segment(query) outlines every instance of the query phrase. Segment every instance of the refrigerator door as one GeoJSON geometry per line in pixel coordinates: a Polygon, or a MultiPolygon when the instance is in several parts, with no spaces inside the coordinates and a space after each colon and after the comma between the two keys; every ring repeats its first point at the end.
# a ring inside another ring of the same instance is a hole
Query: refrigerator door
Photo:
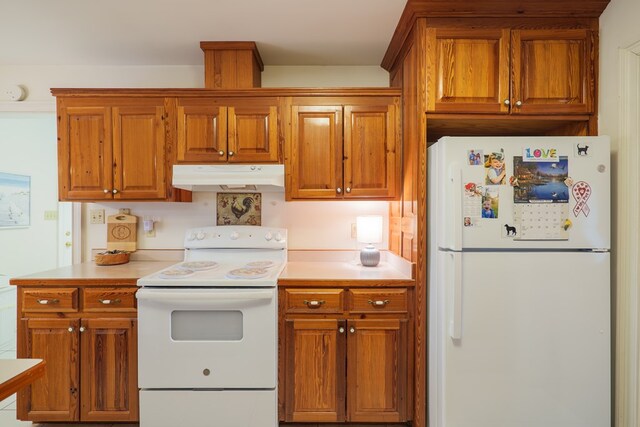
{"type": "Polygon", "coordinates": [[[440,272],[436,282],[430,283],[430,373],[429,383],[430,426],[437,427],[600,427],[610,424],[610,364],[609,253],[581,252],[501,252],[448,252],[440,251],[437,260],[440,272]]]}
{"type": "Polygon", "coordinates": [[[590,248],[609,249],[610,243],[610,154],[608,137],[491,137],[457,138],[444,137],[430,149],[430,189],[432,197],[436,198],[436,212],[430,212],[438,218],[437,238],[439,247],[454,250],[481,248],[528,249],[535,248],[558,249],[585,249],[590,248]],[[503,157],[504,168],[485,167],[493,153],[503,157]],[[517,178],[512,187],[509,180],[517,178]]]}

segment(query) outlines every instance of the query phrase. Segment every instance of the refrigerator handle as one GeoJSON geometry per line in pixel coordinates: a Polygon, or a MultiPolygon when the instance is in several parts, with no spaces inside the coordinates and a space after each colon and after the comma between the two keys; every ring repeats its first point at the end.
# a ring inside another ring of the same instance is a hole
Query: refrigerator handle
{"type": "Polygon", "coordinates": [[[463,197],[462,192],[462,170],[457,163],[452,163],[449,168],[449,181],[452,185],[451,194],[453,198],[453,217],[450,222],[452,229],[453,242],[452,249],[457,250],[462,250],[462,225],[463,211],[462,201],[463,197]]]}
{"type": "Polygon", "coordinates": [[[450,282],[452,293],[452,302],[451,317],[449,327],[449,333],[451,338],[455,340],[461,339],[462,335],[462,253],[457,253],[453,252],[448,254],[451,257],[450,270],[448,275],[450,282]]]}

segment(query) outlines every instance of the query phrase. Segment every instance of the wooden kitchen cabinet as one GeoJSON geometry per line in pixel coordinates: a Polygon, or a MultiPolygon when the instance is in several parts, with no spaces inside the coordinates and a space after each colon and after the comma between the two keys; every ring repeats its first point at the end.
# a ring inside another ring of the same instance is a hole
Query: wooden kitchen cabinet
{"type": "Polygon", "coordinates": [[[58,124],[59,200],[164,200],[167,194],[165,155],[165,111],[163,98],[111,98],[107,99],[81,98],[58,98],[58,124]]]}
{"type": "Polygon", "coordinates": [[[274,98],[263,98],[236,100],[227,100],[204,98],[178,98],[177,103],[177,163],[214,163],[280,163],[278,124],[278,100],[274,98]]]}
{"type": "Polygon", "coordinates": [[[81,392],[81,420],[86,421],[132,421],[137,419],[138,398],[137,377],[137,319],[100,319],[83,319],[81,329],[81,356],[80,360],[82,377],[81,392]]]}
{"type": "Polygon", "coordinates": [[[132,300],[137,288],[117,287],[77,287],[71,288],[40,286],[36,287],[20,286],[18,292],[18,300],[21,319],[21,326],[18,332],[18,358],[41,358],[46,361],[45,376],[18,393],[17,414],[20,420],[42,422],[76,421],[89,422],[134,422],[138,420],[137,351],[137,328],[136,311],[132,300]],[[75,310],[65,309],[71,296],[75,310]]]}
{"type": "Polygon", "coordinates": [[[294,98],[291,110],[291,131],[285,163],[287,171],[287,183],[286,196],[288,200],[305,199],[356,199],[363,198],[394,199],[399,193],[400,158],[398,154],[400,141],[398,116],[399,97],[384,97],[368,98],[344,98],[294,98]]]}
{"type": "Polygon", "coordinates": [[[440,113],[480,113],[526,115],[565,114],[593,114],[594,67],[591,61],[591,32],[586,29],[557,29],[461,28],[426,28],[427,74],[427,112],[440,113]]]}
{"type": "Polygon", "coordinates": [[[288,288],[280,290],[281,324],[285,332],[281,336],[280,387],[281,391],[280,420],[288,422],[379,422],[398,423],[410,420],[410,415],[407,408],[410,384],[411,346],[408,339],[410,315],[408,304],[409,291],[405,288],[363,289],[345,289],[288,288]],[[336,303],[341,304],[336,311],[336,303]]]}

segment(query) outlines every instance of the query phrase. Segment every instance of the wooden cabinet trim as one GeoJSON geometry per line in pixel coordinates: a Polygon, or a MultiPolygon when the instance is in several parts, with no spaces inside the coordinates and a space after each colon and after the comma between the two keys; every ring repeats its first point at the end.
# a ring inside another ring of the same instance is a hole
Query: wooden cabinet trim
{"type": "Polygon", "coordinates": [[[21,289],[22,297],[22,304],[20,308],[22,312],[45,313],[59,312],[64,313],[73,313],[78,311],[78,289],[74,288],[49,288],[47,289],[21,289]]]}
{"type": "Polygon", "coordinates": [[[136,313],[137,303],[135,296],[138,288],[84,288],[82,291],[82,312],[129,312],[136,313]]]}
{"type": "Polygon", "coordinates": [[[344,297],[345,291],[342,289],[284,289],[284,309],[285,313],[305,313],[309,314],[332,313],[336,314],[344,312],[344,297]]]}
{"type": "Polygon", "coordinates": [[[407,289],[350,289],[348,293],[348,311],[351,313],[408,313],[408,300],[407,289]]]}

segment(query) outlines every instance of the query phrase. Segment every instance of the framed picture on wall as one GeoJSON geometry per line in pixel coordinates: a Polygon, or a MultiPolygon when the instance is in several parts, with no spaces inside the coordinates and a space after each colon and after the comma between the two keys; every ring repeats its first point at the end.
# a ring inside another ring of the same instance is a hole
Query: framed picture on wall
{"type": "Polygon", "coordinates": [[[0,228],[7,228],[26,227],[30,226],[30,176],[13,174],[0,172],[0,228]]]}

